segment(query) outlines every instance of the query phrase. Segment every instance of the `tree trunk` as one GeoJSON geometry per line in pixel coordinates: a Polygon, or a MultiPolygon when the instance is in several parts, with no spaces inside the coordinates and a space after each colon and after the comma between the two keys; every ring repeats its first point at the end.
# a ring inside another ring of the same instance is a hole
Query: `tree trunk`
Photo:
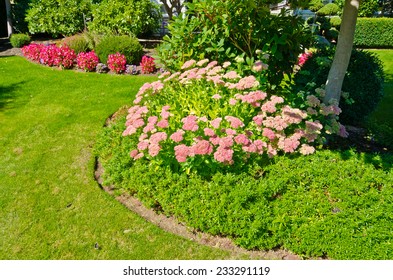
{"type": "Polygon", "coordinates": [[[332,65],[329,72],[328,78],[326,84],[326,94],[323,102],[327,104],[333,100],[339,102],[340,98],[343,81],[347,70],[351,55],[353,44],[355,30],[358,11],[359,5],[360,0],[345,0],[345,4],[343,13],[341,26],[337,44],[337,46],[332,65]]]}
{"type": "Polygon", "coordinates": [[[10,37],[12,33],[12,24],[11,7],[10,0],[5,0],[5,4],[7,17],[7,24],[8,36],[10,37]]]}

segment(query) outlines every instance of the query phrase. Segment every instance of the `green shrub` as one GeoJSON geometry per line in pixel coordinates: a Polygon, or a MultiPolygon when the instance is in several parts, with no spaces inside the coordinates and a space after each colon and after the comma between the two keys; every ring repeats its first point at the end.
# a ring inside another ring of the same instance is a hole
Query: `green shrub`
{"type": "MultiPolygon", "coordinates": [[[[342,91],[349,93],[349,97],[354,100],[354,104],[348,104],[343,97],[340,102],[340,106],[343,112],[340,115],[340,121],[345,124],[350,124],[357,125],[363,122],[370,113],[372,113],[383,96],[383,91],[384,75],[382,61],[374,54],[366,51],[358,50],[353,50],[347,72],[344,79],[342,91]]],[[[325,84],[334,54],[334,48],[321,50],[308,59],[299,72],[295,76],[294,80],[299,90],[306,87],[307,83],[314,82],[316,87],[325,84]]]]}
{"type": "Polygon", "coordinates": [[[324,5],[321,0],[311,0],[309,4],[309,5],[308,9],[314,12],[316,12],[321,9],[324,5]]]}
{"type": "Polygon", "coordinates": [[[276,16],[271,14],[265,5],[249,5],[249,1],[226,1],[212,0],[210,1],[195,1],[188,5],[188,12],[186,16],[176,18],[169,26],[170,36],[164,36],[164,42],[158,49],[158,54],[161,61],[166,67],[172,70],[178,69],[183,63],[191,58],[197,60],[204,58],[211,60],[216,60],[221,64],[226,61],[231,60],[239,56],[245,59],[250,66],[258,57],[257,49],[261,51],[269,56],[269,66],[267,78],[270,84],[274,86],[279,86],[285,74],[291,72],[299,54],[310,44],[311,40],[309,31],[305,29],[304,23],[300,18],[286,15],[284,11],[276,16]]]}
{"type": "Polygon", "coordinates": [[[337,15],[341,10],[338,5],[334,4],[335,3],[328,3],[316,12],[317,15],[322,16],[326,16],[337,15]]]}
{"type": "Polygon", "coordinates": [[[358,16],[361,17],[370,17],[374,16],[375,12],[377,12],[379,8],[379,1],[377,0],[362,0],[360,5],[359,8],[358,16]]]}
{"type": "Polygon", "coordinates": [[[137,36],[149,35],[159,28],[161,20],[161,14],[159,6],[152,1],[148,0],[104,0],[94,6],[92,13],[93,13],[93,20],[89,25],[89,29],[95,32],[107,34],[130,35],[134,34],[137,36]]]}
{"type": "Polygon", "coordinates": [[[153,168],[147,160],[133,161],[129,156],[129,149],[136,144],[131,138],[121,136],[124,126],[125,119],[124,115],[102,131],[94,150],[104,168],[104,184],[114,186],[117,194],[125,192],[136,196],[146,205],[166,214],[175,216],[186,225],[211,234],[231,237],[238,245],[250,249],[254,248],[263,250],[281,247],[306,257],[326,256],[333,259],[392,259],[393,255],[391,228],[393,205],[393,184],[392,169],[393,159],[391,155],[383,156],[357,154],[351,151],[335,152],[325,150],[306,157],[278,157],[268,165],[260,166],[256,160],[246,170],[235,172],[213,172],[210,178],[173,171],[168,167],[153,168]]]}
{"type": "Polygon", "coordinates": [[[369,48],[393,48],[393,18],[358,18],[356,26],[354,41],[354,45],[358,47],[369,48]]]}
{"type": "Polygon", "coordinates": [[[333,40],[337,42],[339,33],[340,32],[336,29],[334,28],[330,28],[332,29],[327,30],[325,36],[329,41],[333,41],[333,40]]]}
{"type": "Polygon", "coordinates": [[[83,30],[84,26],[84,22],[83,15],[89,16],[90,12],[90,8],[91,2],[88,0],[33,0],[28,11],[27,10],[26,20],[28,23],[29,32],[32,34],[41,33],[46,33],[58,38],[60,35],[69,36],[77,33],[83,30]]]}
{"type": "Polygon", "coordinates": [[[125,35],[119,36],[111,36],[107,36],[102,39],[96,46],[95,51],[100,59],[101,62],[107,64],[108,54],[114,54],[118,52],[126,56],[127,64],[138,64],[140,61],[143,53],[143,49],[137,38],[130,36],[125,35]]]}
{"type": "Polygon", "coordinates": [[[31,39],[29,35],[25,34],[12,34],[10,38],[10,42],[13,47],[18,48],[22,47],[29,44],[31,41],[31,39]]]}
{"type": "Polygon", "coordinates": [[[83,35],[79,34],[77,35],[76,35],[63,39],[63,43],[65,44],[77,54],[91,50],[89,47],[89,43],[88,43],[83,35]]]}
{"type": "Polygon", "coordinates": [[[335,16],[333,17],[332,17],[329,19],[331,26],[337,29],[338,31],[340,28],[342,19],[341,21],[341,18],[339,16],[335,16]]]}

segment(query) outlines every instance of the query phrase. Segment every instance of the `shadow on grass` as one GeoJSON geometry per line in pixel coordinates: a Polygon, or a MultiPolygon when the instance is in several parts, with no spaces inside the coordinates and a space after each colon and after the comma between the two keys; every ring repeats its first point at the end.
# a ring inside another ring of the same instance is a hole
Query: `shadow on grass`
{"type": "Polygon", "coordinates": [[[25,82],[23,80],[22,82],[16,83],[10,85],[4,86],[5,85],[0,85],[0,111],[3,111],[7,109],[13,108],[18,105],[17,100],[17,91],[23,86],[25,82]]]}

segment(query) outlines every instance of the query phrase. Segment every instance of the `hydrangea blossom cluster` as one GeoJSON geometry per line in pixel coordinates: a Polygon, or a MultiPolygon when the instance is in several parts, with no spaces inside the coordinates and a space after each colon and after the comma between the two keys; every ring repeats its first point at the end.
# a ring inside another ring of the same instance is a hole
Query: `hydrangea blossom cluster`
{"type": "Polygon", "coordinates": [[[241,77],[234,71],[227,71],[215,61],[211,62],[204,60],[198,62],[191,60],[184,64],[181,72],[173,73],[167,72],[162,74],[159,81],[143,84],[136,96],[133,106],[129,109],[125,129],[122,135],[133,137],[137,144],[130,154],[131,158],[138,159],[145,157],[160,162],[174,162],[192,164],[195,158],[204,158],[203,163],[232,165],[237,161],[246,162],[250,157],[265,155],[272,157],[279,154],[290,153],[310,154],[315,151],[314,144],[321,142],[323,133],[337,133],[345,137],[345,128],[337,122],[337,115],[342,111],[334,104],[326,105],[321,102],[317,94],[308,96],[305,102],[306,110],[290,107],[283,97],[269,94],[260,90],[258,81],[253,76],[241,77]],[[323,124],[323,119],[329,119],[329,126],[323,124]]]}
{"type": "Polygon", "coordinates": [[[108,55],[108,58],[107,63],[110,70],[118,74],[119,74],[125,71],[126,69],[126,57],[123,55],[119,53],[115,53],[117,54],[112,54],[108,55]]]}
{"type": "Polygon", "coordinates": [[[98,57],[93,50],[89,52],[82,52],[78,54],[77,59],[77,64],[78,68],[83,70],[87,72],[95,71],[97,66],[99,62],[99,58],[98,57]]]}
{"type": "Polygon", "coordinates": [[[148,74],[153,73],[156,69],[154,61],[154,58],[147,56],[143,56],[141,62],[140,61],[141,70],[143,74],[148,74]]]}

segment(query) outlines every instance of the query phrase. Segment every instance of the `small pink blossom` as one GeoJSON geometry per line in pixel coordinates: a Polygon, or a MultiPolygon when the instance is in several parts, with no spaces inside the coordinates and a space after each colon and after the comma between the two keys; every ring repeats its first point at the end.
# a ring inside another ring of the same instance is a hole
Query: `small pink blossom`
{"type": "Polygon", "coordinates": [[[261,115],[256,115],[258,116],[254,116],[253,119],[254,123],[258,126],[262,126],[263,122],[263,116],[261,115]]]}
{"type": "Polygon", "coordinates": [[[215,94],[211,97],[214,99],[221,99],[222,98],[221,95],[217,94],[215,94]]]}
{"type": "Polygon", "coordinates": [[[230,136],[233,136],[237,134],[237,132],[235,130],[227,128],[228,129],[225,129],[226,134],[230,136]]]}
{"type": "Polygon", "coordinates": [[[306,144],[302,144],[302,145],[299,150],[299,152],[303,155],[307,155],[311,154],[315,152],[315,148],[306,144]]]}
{"type": "Polygon", "coordinates": [[[158,117],[156,116],[150,116],[148,119],[148,124],[151,125],[155,125],[157,123],[158,119],[158,117]]]}
{"type": "Polygon", "coordinates": [[[200,67],[201,67],[208,63],[210,61],[207,59],[203,59],[199,61],[195,64],[200,67]]]}
{"type": "Polygon", "coordinates": [[[241,79],[239,81],[236,85],[236,88],[240,90],[249,89],[250,89],[259,85],[259,83],[254,76],[250,75],[252,76],[248,76],[241,79]]]}
{"type": "Polygon", "coordinates": [[[149,147],[149,143],[148,140],[144,140],[140,142],[139,142],[137,146],[138,150],[140,151],[145,150],[149,147]]]}
{"type": "Polygon", "coordinates": [[[162,128],[167,128],[169,127],[169,123],[167,119],[164,119],[162,120],[157,123],[157,127],[162,128]]]}
{"type": "Polygon", "coordinates": [[[237,144],[245,145],[249,145],[250,143],[250,141],[247,136],[243,134],[240,134],[236,136],[235,135],[234,139],[237,144]]]}
{"type": "Polygon", "coordinates": [[[225,148],[229,148],[233,146],[233,140],[231,136],[228,136],[220,138],[219,143],[220,146],[225,148]]]}
{"type": "Polygon", "coordinates": [[[226,148],[219,146],[214,154],[214,159],[220,162],[228,164],[233,164],[232,156],[233,156],[234,151],[231,149],[226,148]]]}
{"type": "Polygon", "coordinates": [[[268,128],[264,128],[263,131],[262,135],[266,137],[271,141],[273,141],[276,137],[275,133],[270,129],[268,128]]]}
{"type": "Polygon", "coordinates": [[[132,150],[130,153],[130,156],[131,158],[135,158],[139,152],[139,151],[135,149],[136,150],[132,150]]]}
{"type": "Polygon", "coordinates": [[[217,118],[213,120],[212,119],[211,124],[214,128],[218,129],[222,120],[222,118],[217,118]]]}
{"type": "Polygon", "coordinates": [[[237,101],[236,99],[232,98],[229,100],[229,105],[233,106],[236,105],[237,101]]]}
{"type": "Polygon", "coordinates": [[[183,144],[174,147],[175,155],[176,158],[179,163],[184,162],[186,162],[188,156],[190,151],[189,147],[183,144]]]}
{"type": "Polygon", "coordinates": [[[205,140],[201,140],[195,144],[190,148],[190,153],[196,155],[208,155],[212,153],[213,152],[213,148],[209,141],[205,140]]]}
{"type": "Polygon", "coordinates": [[[187,61],[182,65],[181,69],[187,69],[195,65],[196,63],[196,61],[192,59],[188,61],[187,61]]]}
{"type": "Polygon", "coordinates": [[[350,135],[349,134],[346,129],[344,125],[343,127],[343,125],[339,123],[339,128],[338,135],[342,137],[346,138],[350,135]]]}
{"type": "Polygon", "coordinates": [[[224,69],[229,67],[231,64],[232,63],[227,61],[223,63],[223,67],[224,69]]]}
{"type": "Polygon", "coordinates": [[[307,100],[306,103],[308,105],[311,107],[317,107],[319,106],[321,102],[320,101],[316,96],[312,95],[308,95],[306,99],[307,100]]]}
{"type": "Polygon", "coordinates": [[[225,119],[226,120],[229,122],[230,122],[231,127],[235,129],[240,128],[238,127],[243,127],[244,125],[244,124],[241,120],[236,117],[230,116],[226,116],[225,119]]]}
{"type": "Polygon", "coordinates": [[[261,61],[257,61],[254,63],[253,70],[257,72],[262,72],[260,71],[264,70],[268,69],[268,65],[264,63],[261,61]]]}
{"type": "Polygon", "coordinates": [[[230,71],[226,73],[223,77],[226,79],[239,79],[240,77],[237,72],[233,71],[230,71]]]}
{"type": "Polygon", "coordinates": [[[160,145],[158,144],[154,143],[150,145],[149,146],[148,151],[149,155],[153,157],[157,156],[161,149],[160,145]]]}
{"type": "Polygon", "coordinates": [[[183,130],[179,130],[177,131],[170,136],[170,139],[174,141],[175,142],[181,142],[183,140],[183,136],[185,132],[183,130]]]}
{"type": "Polygon", "coordinates": [[[216,136],[215,132],[213,132],[215,131],[209,128],[205,128],[204,130],[204,134],[207,136],[212,137],[212,136],[216,136]]]}
{"type": "Polygon", "coordinates": [[[153,134],[152,134],[150,138],[150,143],[154,144],[158,144],[159,142],[164,141],[167,139],[167,134],[164,132],[157,132],[153,134]]]}

